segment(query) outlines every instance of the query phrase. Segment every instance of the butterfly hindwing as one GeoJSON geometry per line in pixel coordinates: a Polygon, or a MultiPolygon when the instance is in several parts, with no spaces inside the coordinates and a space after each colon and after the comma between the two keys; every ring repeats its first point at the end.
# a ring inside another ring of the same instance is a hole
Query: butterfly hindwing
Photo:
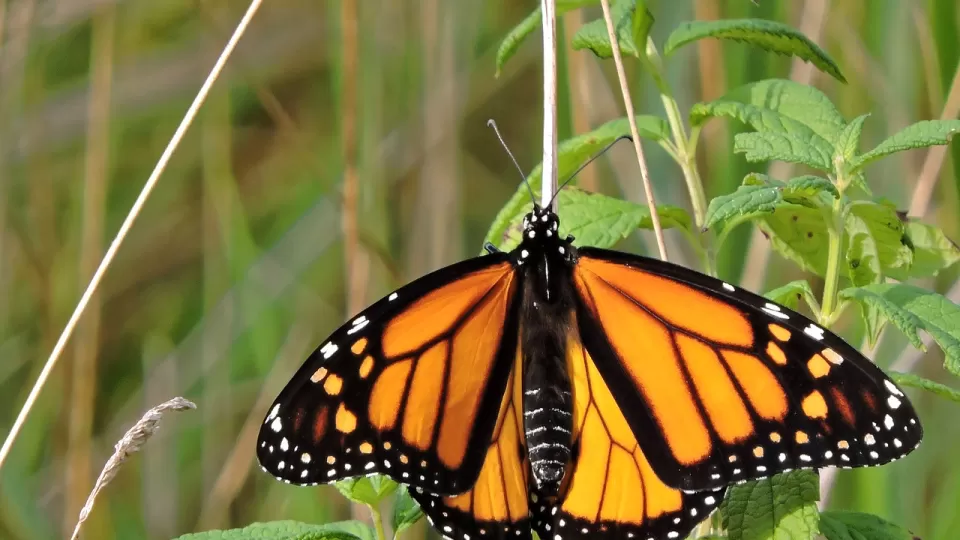
{"type": "Polygon", "coordinates": [[[844,341],[799,314],[723,282],[671,264],[612,251],[581,248],[574,276],[580,334],[634,433],[643,434],[639,442],[653,469],[668,485],[688,490],[714,488],[737,481],[761,478],[792,468],[878,465],[897,459],[917,446],[922,435],[919,420],[901,391],[883,372],[844,341]]]}
{"type": "Polygon", "coordinates": [[[517,339],[518,297],[515,273],[505,255],[496,254],[465,261],[424,276],[376,303],[332,334],[307,360],[273,404],[260,431],[257,452],[262,468],[282,480],[300,485],[329,482],[378,472],[437,495],[453,495],[471,488],[483,465],[514,361],[517,339]]]}
{"type": "Polygon", "coordinates": [[[517,348],[517,356],[500,409],[495,429],[487,444],[483,465],[476,481],[470,490],[455,496],[439,496],[424,490],[412,490],[411,494],[421,506],[431,523],[444,537],[456,540],[485,539],[514,539],[527,540],[531,539],[529,518],[528,495],[529,464],[524,440],[522,416],[522,365],[517,348]]]}
{"type": "Polygon", "coordinates": [[[723,494],[723,489],[689,493],[667,486],[653,470],[635,433],[631,428],[590,354],[578,340],[571,338],[568,345],[568,367],[572,383],[573,407],[573,436],[575,459],[568,473],[565,489],[556,500],[540,499],[532,503],[535,526],[541,538],[549,539],[606,538],[636,538],[640,540],[651,538],[683,538],[719,504],[723,494]]]}

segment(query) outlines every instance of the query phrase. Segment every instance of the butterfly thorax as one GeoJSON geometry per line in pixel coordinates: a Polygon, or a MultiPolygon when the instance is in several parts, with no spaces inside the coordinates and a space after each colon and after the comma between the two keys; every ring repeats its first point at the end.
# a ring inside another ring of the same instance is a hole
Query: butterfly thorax
{"type": "Polygon", "coordinates": [[[568,239],[560,239],[558,232],[559,224],[556,214],[536,208],[525,218],[523,242],[514,252],[524,287],[522,311],[521,348],[523,355],[523,390],[524,428],[533,478],[541,495],[551,497],[558,493],[571,457],[572,409],[571,386],[566,365],[566,342],[573,308],[572,271],[575,259],[575,250],[568,239]]]}

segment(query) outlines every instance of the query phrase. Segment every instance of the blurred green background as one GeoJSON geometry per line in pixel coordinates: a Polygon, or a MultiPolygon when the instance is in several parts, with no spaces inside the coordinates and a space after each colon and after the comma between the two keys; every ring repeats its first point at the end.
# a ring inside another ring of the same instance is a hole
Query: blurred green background
{"type": "MultiPolygon", "coordinates": [[[[486,228],[520,179],[485,121],[494,118],[525,170],[539,162],[542,116],[539,32],[494,78],[494,59],[499,40],[538,4],[535,0],[462,2],[272,0],[265,3],[111,267],[0,474],[0,538],[39,539],[66,537],[112,445],[143,411],[178,394],[197,402],[198,411],[171,415],[142,453],[132,457],[99,499],[85,530],[87,538],[166,538],[187,532],[278,519],[320,522],[366,516],[330,487],[307,489],[281,484],[258,469],[253,444],[266,407],[306,355],[347,316],[416,275],[478,252],[486,228]]],[[[0,0],[0,382],[2,431],[8,430],[83,289],[216,56],[248,4],[242,0],[0,0]]],[[[845,86],[803,64],[734,44],[704,41],[670,57],[668,71],[682,109],[752,80],[782,76],[819,86],[848,118],[872,111],[864,132],[865,148],[917,120],[958,115],[960,84],[954,83],[960,57],[960,8],[955,0],[699,0],[650,2],[658,44],[680,20],[746,17],[768,18],[797,26],[835,58],[849,81],[845,86]]],[[[912,393],[926,427],[926,443],[906,460],[878,469],[842,472],[829,498],[829,507],[873,512],[908,527],[926,540],[955,539],[960,526],[959,409],[930,395],[912,393]]],[[[874,191],[960,238],[960,144],[946,154],[930,203],[913,199],[927,151],[900,154],[867,171],[874,191]]],[[[583,132],[623,114],[613,65],[565,47],[561,52],[560,138],[583,132]]],[[[744,227],[725,244],[719,259],[720,276],[760,292],[803,275],[771,251],[763,237],[744,227]]],[[[732,191],[749,170],[766,170],[730,154],[735,125],[714,120],[706,128],[698,157],[709,197],[732,191]]],[[[581,174],[580,186],[639,201],[643,194],[630,144],[622,144],[581,174]]],[[[882,366],[895,362],[945,383],[938,350],[921,356],[890,332],[873,353],[882,366]]],[[[646,147],[659,202],[689,206],[680,170],[654,144],[646,147]]],[[[662,115],[660,99],[634,63],[628,67],[639,112],[662,115]]],[[[601,12],[593,8],[564,15],[559,33],[568,36],[601,12]]],[[[697,267],[681,238],[668,233],[673,261],[697,267]]],[[[859,345],[857,313],[850,309],[837,329],[859,345]]],[[[957,298],[954,271],[924,284],[957,298]]],[[[621,247],[643,252],[653,243],[644,232],[621,247]]],[[[778,178],[790,174],[782,164],[770,168],[778,178]]],[[[408,537],[431,535],[422,523],[408,537]]]]}

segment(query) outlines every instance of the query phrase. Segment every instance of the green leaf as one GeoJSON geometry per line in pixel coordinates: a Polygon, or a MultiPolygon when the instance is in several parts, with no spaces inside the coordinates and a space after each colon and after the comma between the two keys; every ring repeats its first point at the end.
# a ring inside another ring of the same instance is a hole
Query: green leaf
{"type": "Polygon", "coordinates": [[[909,270],[910,277],[919,278],[935,276],[942,270],[950,266],[960,259],[960,247],[947,237],[941,229],[912,219],[905,224],[906,235],[913,248],[914,254],[913,263],[909,270]]]}
{"type": "Polygon", "coordinates": [[[847,125],[841,133],[836,143],[836,157],[841,159],[845,164],[853,161],[857,153],[864,123],[869,114],[865,114],[856,118],[847,125]]]}
{"type": "MultiPolygon", "coordinates": [[[[503,65],[515,54],[524,40],[540,26],[542,18],[541,11],[538,6],[534,11],[508,33],[501,43],[496,56],[496,77],[500,76],[503,65]]],[[[599,3],[599,0],[560,0],[555,3],[558,16],[569,11],[599,3]]]]}
{"type": "Polygon", "coordinates": [[[744,153],[747,160],[753,162],[780,161],[803,164],[822,171],[831,171],[830,153],[825,153],[822,149],[810,144],[808,140],[791,134],[767,132],[763,133],[751,132],[753,133],[740,133],[735,136],[734,151],[740,153],[744,153]]]}
{"type": "Polygon", "coordinates": [[[783,305],[792,309],[797,309],[800,299],[803,298],[814,312],[819,312],[820,308],[819,303],[815,296],[811,287],[806,280],[796,280],[765,293],[763,296],[776,303],[783,305]]]}
{"type": "Polygon", "coordinates": [[[725,229],[724,225],[732,220],[736,220],[755,216],[760,214],[773,212],[775,208],[783,202],[781,190],[777,187],[766,185],[742,185],[734,193],[718,196],[710,201],[704,221],[704,228],[708,229],[720,224],[719,230],[725,229]]]}
{"type": "Polygon", "coordinates": [[[379,475],[373,475],[375,476],[354,478],[343,480],[335,483],[336,488],[347,498],[352,501],[370,506],[375,506],[380,503],[383,499],[395,492],[399,485],[393,480],[388,477],[379,475]]]}
{"type": "Polygon", "coordinates": [[[821,206],[825,203],[830,204],[834,198],[840,197],[837,189],[830,181],[823,177],[811,175],[803,175],[803,176],[792,178],[782,187],[783,197],[787,202],[817,206],[821,206]],[[823,198],[824,193],[830,197],[823,198]]]}
{"type": "Polygon", "coordinates": [[[960,375],[960,307],[941,295],[912,285],[884,283],[845,289],[840,293],[841,297],[855,300],[863,306],[875,308],[891,321],[904,333],[914,346],[921,350],[926,350],[918,334],[918,330],[924,330],[931,335],[945,353],[945,368],[956,375],[960,375]]]}
{"type": "Polygon", "coordinates": [[[774,21],[759,19],[743,19],[733,20],[694,21],[681,23],[669,36],[664,46],[665,57],[685,45],[706,38],[726,39],[746,43],[774,53],[797,57],[808,62],[842,82],[846,82],[837,65],[821,48],[796,29],[774,21]]]}
{"type": "MultiPolygon", "coordinates": [[[[619,138],[630,135],[629,121],[625,117],[605,123],[592,131],[566,140],[558,144],[558,177],[562,180],[568,177],[600,151],[619,138]]],[[[515,193],[497,215],[484,240],[506,249],[502,243],[508,235],[508,227],[514,223],[518,223],[531,206],[530,191],[538,198],[542,173],[542,164],[538,164],[527,178],[530,190],[525,183],[521,183],[515,193]]],[[[656,116],[639,115],[635,117],[640,136],[657,141],[661,141],[669,138],[669,128],[664,120],[656,116]]]]}
{"type": "Polygon", "coordinates": [[[960,120],[928,120],[913,124],[894,134],[879,144],[872,150],[860,156],[852,165],[851,171],[856,171],[862,168],[867,164],[890,154],[910,149],[949,144],[954,135],[960,130],[960,120]]]}
{"type": "Polygon", "coordinates": [[[310,524],[286,520],[272,522],[251,524],[241,529],[221,530],[214,530],[188,534],[180,536],[177,540],[307,540],[372,540],[375,535],[369,527],[359,522],[343,522],[324,525],[310,524]],[[358,526],[367,529],[367,535],[359,535],[355,533],[359,531],[358,526]],[[349,527],[342,527],[346,524],[354,524],[349,527]]]}
{"type": "MultiPolygon", "coordinates": [[[[560,220],[560,228],[558,232],[559,236],[575,235],[575,245],[609,248],[639,228],[652,229],[652,223],[649,210],[647,206],[581,190],[577,188],[566,187],[558,195],[558,213],[560,220]]],[[[521,242],[522,224],[522,217],[532,209],[532,203],[527,202],[520,210],[507,226],[503,240],[499,245],[502,250],[513,250],[521,242]]],[[[683,209],[665,205],[659,205],[658,210],[662,229],[681,228],[690,230],[690,218],[683,209]]]]}
{"type": "Polygon", "coordinates": [[[885,276],[900,280],[906,279],[913,260],[913,251],[905,234],[905,227],[894,207],[888,204],[867,202],[853,205],[846,217],[845,230],[847,246],[846,255],[849,277],[855,286],[881,282],[885,276]]]}
{"type": "Polygon", "coordinates": [[[916,536],[899,526],[886,521],[877,516],[858,512],[838,511],[827,511],[820,514],[820,532],[826,540],[919,540],[916,536]]]}
{"type": "Polygon", "coordinates": [[[899,386],[917,388],[925,390],[935,394],[939,396],[956,402],[960,402],[960,390],[955,389],[940,383],[934,382],[911,373],[891,372],[887,373],[899,386]]]}
{"type": "Polygon", "coordinates": [[[692,125],[700,125],[710,116],[732,116],[740,119],[758,131],[771,131],[789,133],[802,138],[806,132],[799,129],[798,125],[804,125],[817,136],[807,142],[832,157],[834,148],[847,124],[842,116],[827,96],[815,88],[788,80],[769,79],[744,85],[733,90],[715,102],[695,105],[691,110],[690,119],[692,125]],[[751,106],[743,109],[732,108],[728,104],[738,104],[751,106]],[[710,105],[718,102],[725,105],[721,109],[710,105]]]}
{"type": "Polygon", "coordinates": [[[808,540],[817,534],[819,514],[816,503],[819,497],[819,480],[816,474],[810,471],[794,471],[787,473],[779,474],[767,479],[749,482],[730,487],[718,511],[722,527],[727,530],[729,540],[765,540],[774,538],[785,540],[808,540]]]}
{"type": "Polygon", "coordinates": [[[763,217],[759,225],[761,230],[769,238],[772,248],[783,256],[799,265],[802,269],[810,271],[820,276],[825,276],[829,237],[823,216],[821,211],[804,205],[784,203],[771,214],[763,217]]]}
{"type": "MultiPolygon", "coordinates": [[[[645,0],[615,0],[611,7],[611,16],[617,36],[620,52],[639,58],[645,54],[646,40],[654,20],[652,15],[647,8],[645,0]]],[[[600,18],[583,25],[573,37],[571,45],[574,50],[588,49],[600,58],[612,58],[612,50],[605,20],[600,18]]]]}
{"type": "Polygon", "coordinates": [[[401,485],[394,508],[393,521],[393,528],[396,536],[422,519],[424,514],[418,503],[409,494],[408,489],[405,485],[401,485]]]}

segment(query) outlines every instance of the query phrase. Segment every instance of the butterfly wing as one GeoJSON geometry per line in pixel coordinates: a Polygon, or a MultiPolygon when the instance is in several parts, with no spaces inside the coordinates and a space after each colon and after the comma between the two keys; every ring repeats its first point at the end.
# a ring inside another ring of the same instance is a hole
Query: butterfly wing
{"type": "Polygon", "coordinates": [[[305,362],[271,407],[259,433],[257,456],[264,470],[285,482],[303,485],[329,482],[378,472],[433,494],[456,495],[472,487],[486,459],[514,360],[518,326],[519,296],[514,269],[505,254],[494,254],[462,262],[420,278],[379,301],[332,334],[305,362]]]}
{"type": "Polygon", "coordinates": [[[572,383],[574,462],[567,474],[568,482],[560,497],[553,501],[542,499],[533,503],[535,526],[540,537],[545,539],[610,538],[683,538],[719,504],[723,494],[723,489],[689,493],[667,486],[653,470],[633,430],[590,354],[580,341],[571,336],[569,340],[567,365],[572,383]]]}
{"type": "Polygon", "coordinates": [[[841,339],[797,313],[744,290],[672,264],[612,251],[582,248],[574,274],[579,329],[582,339],[634,433],[642,434],[640,444],[653,469],[668,485],[687,490],[715,488],[732,482],[760,478],[794,468],[875,466],[900,458],[918,445],[923,433],[914,410],[899,388],[877,367],[841,339]]]}
{"type": "Polygon", "coordinates": [[[528,502],[529,465],[522,426],[522,366],[518,347],[514,366],[500,408],[496,426],[487,444],[483,465],[475,483],[469,491],[455,496],[440,496],[424,490],[412,490],[411,495],[420,504],[432,525],[446,537],[457,540],[484,539],[516,539],[527,540],[531,539],[528,502]]]}

